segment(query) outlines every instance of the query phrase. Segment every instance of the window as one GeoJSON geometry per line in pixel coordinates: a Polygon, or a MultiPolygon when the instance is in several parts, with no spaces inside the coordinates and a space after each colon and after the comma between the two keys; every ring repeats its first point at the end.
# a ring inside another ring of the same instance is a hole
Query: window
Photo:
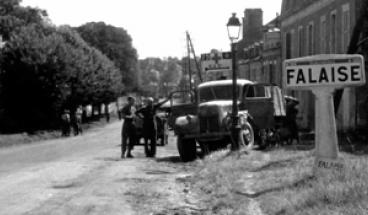
{"type": "Polygon", "coordinates": [[[312,21],[311,23],[309,23],[307,30],[307,54],[309,55],[313,55],[314,53],[314,25],[312,21]]]}
{"type": "Polygon", "coordinates": [[[337,25],[336,18],[336,11],[332,11],[334,12],[331,12],[330,21],[330,53],[332,54],[337,53],[336,44],[336,23],[337,25]]]}
{"type": "Polygon", "coordinates": [[[244,92],[246,92],[246,98],[259,98],[270,97],[269,93],[266,93],[265,86],[261,85],[253,85],[251,86],[246,86],[248,87],[244,88],[244,92]]]}
{"type": "MultiPolygon", "coordinates": [[[[199,94],[200,102],[206,102],[216,100],[232,100],[232,84],[227,85],[209,86],[201,87],[199,90],[199,94]]],[[[238,90],[239,92],[241,88],[239,86],[238,90]]]]}
{"type": "Polygon", "coordinates": [[[304,45],[305,41],[303,32],[303,28],[301,25],[298,29],[298,56],[301,57],[304,55],[304,45]]]}
{"type": "Polygon", "coordinates": [[[320,53],[326,53],[327,48],[326,47],[326,18],[325,16],[322,16],[320,20],[320,53]]]}
{"type": "Polygon", "coordinates": [[[343,52],[347,52],[348,47],[350,42],[350,11],[349,4],[346,4],[342,6],[342,12],[343,10],[342,17],[343,15],[342,20],[342,50],[343,52]]]}
{"type": "Polygon", "coordinates": [[[246,87],[245,90],[246,94],[246,98],[250,98],[255,97],[255,91],[253,86],[248,86],[248,90],[246,87]]]}
{"type": "Polygon", "coordinates": [[[271,63],[269,65],[269,83],[274,83],[274,78],[275,80],[274,75],[274,69],[275,65],[271,63]]]}
{"type": "Polygon", "coordinates": [[[286,59],[291,59],[292,57],[292,35],[289,31],[288,34],[287,32],[285,38],[286,50],[285,48],[286,52],[285,55],[286,59]]]}

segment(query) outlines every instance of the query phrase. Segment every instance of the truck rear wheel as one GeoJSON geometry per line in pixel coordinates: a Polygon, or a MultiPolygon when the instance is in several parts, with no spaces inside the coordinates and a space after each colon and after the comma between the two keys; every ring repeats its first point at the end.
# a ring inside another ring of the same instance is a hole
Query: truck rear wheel
{"type": "Polygon", "coordinates": [[[196,152],[196,143],[195,139],[185,139],[179,136],[177,139],[177,144],[178,150],[180,157],[183,162],[189,162],[195,160],[197,155],[196,152]]]}

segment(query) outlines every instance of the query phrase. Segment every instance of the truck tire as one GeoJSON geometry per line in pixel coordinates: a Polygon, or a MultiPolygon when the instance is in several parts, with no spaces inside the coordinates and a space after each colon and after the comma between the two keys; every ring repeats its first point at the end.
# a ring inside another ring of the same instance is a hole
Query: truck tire
{"type": "Polygon", "coordinates": [[[180,157],[183,162],[189,162],[195,160],[197,156],[196,151],[196,143],[195,139],[185,139],[179,136],[177,139],[177,146],[180,157]]]}
{"type": "Polygon", "coordinates": [[[254,132],[253,128],[250,123],[246,122],[246,123],[242,125],[241,133],[240,137],[241,139],[241,143],[245,146],[249,148],[252,148],[254,145],[255,140],[254,137],[254,132]]]}

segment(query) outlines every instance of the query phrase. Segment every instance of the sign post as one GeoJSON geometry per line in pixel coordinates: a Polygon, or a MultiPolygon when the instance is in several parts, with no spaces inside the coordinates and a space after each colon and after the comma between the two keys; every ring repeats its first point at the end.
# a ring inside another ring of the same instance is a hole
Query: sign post
{"type": "Polygon", "coordinates": [[[343,163],[338,156],[338,144],[333,102],[333,94],[336,89],[345,87],[358,86],[365,84],[365,77],[364,60],[361,55],[317,55],[301,58],[292,59],[284,61],[284,87],[296,90],[311,90],[315,96],[316,100],[315,105],[315,130],[315,142],[316,146],[315,151],[315,156],[314,173],[317,174],[323,170],[343,170],[343,163]]]}

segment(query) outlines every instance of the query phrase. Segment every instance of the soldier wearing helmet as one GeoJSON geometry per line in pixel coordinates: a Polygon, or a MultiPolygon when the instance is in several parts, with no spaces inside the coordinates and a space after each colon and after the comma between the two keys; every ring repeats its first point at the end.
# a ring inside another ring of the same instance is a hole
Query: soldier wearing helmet
{"type": "Polygon", "coordinates": [[[170,97],[158,103],[154,104],[154,98],[150,97],[146,99],[146,104],[143,108],[139,109],[136,113],[137,116],[143,119],[143,135],[145,143],[145,147],[146,155],[149,157],[154,157],[156,153],[155,148],[156,150],[157,130],[157,126],[155,118],[156,112],[159,107],[169,100],[170,97]],[[148,149],[148,141],[150,141],[151,145],[151,150],[148,149]]]}
{"type": "Polygon", "coordinates": [[[122,112],[122,117],[124,120],[122,130],[122,135],[121,154],[121,158],[125,158],[125,154],[127,151],[127,153],[126,157],[131,158],[133,158],[131,152],[135,143],[136,143],[136,128],[134,119],[135,117],[135,109],[136,111],[134,104],[135,104],[135,100],[134,98],[129,96],[127,100],[128,100],[128,104],[123,107],[122,112]]]}

